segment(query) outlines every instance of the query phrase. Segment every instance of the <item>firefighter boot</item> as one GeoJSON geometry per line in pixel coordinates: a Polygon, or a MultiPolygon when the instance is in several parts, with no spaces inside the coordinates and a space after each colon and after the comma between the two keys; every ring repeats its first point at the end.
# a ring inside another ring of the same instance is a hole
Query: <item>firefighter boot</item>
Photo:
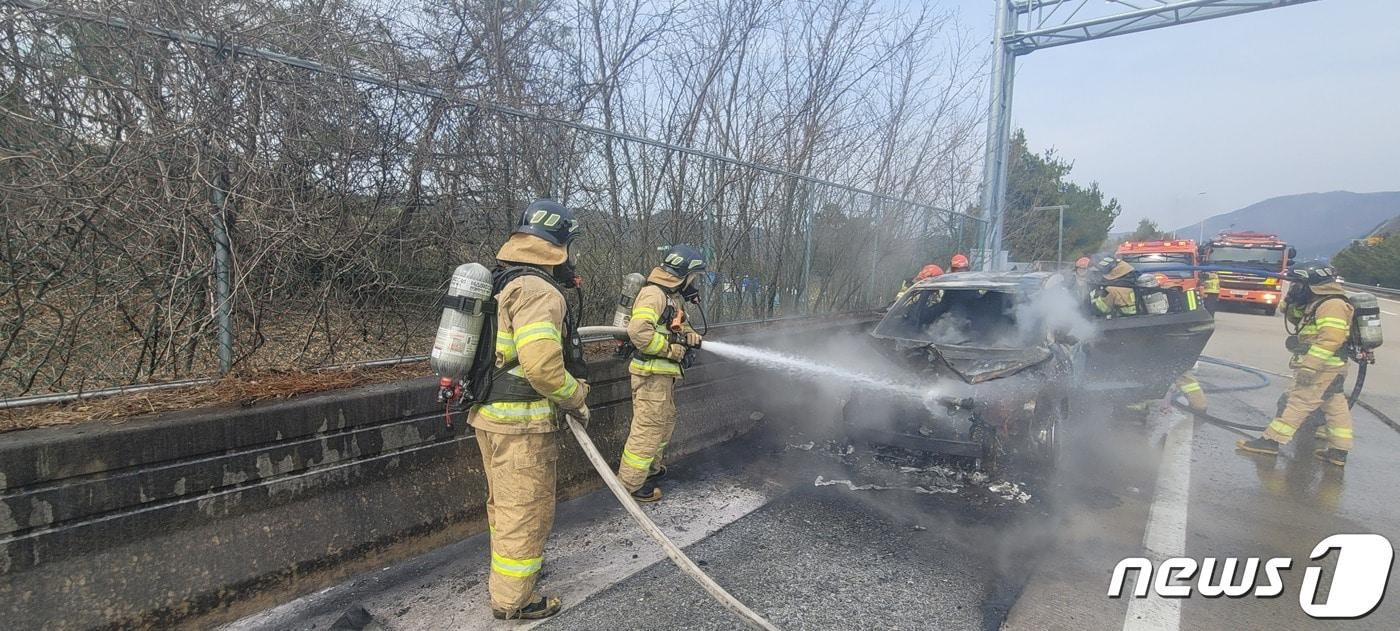
{"type": "Polygon", "coordinates": [[[1278,455],[1280,444],[1270,439],[1264,437],[1260,437],[1252,440],[1240,439],[1236,444],[1237,449],[1247,452],[1265,455],[1278,455]]]}
{"type": "Polygon", "coordinates": [[[653,466],[646,477],[646,481],[653,482],[664,478],[667,472],[667,467],[664,465],[659,465],[657,466],[653,466]]]}
{"type": "Polygon", "coordinates": [[[1336,448],[1319,449],[1314,451],[1315,458],[1332,464],[1338,466],[1345,466],[1349,452],[1336,448]]]}
{"type": "Polygon", "coordinates": [[[651,479],[647,479],[640,488],[632,492],[632,497],[637,501],[643,503],[649,503],[659,501],[662,497],[662,492],[651,479]]]}
{"type": "Polygon", "coordinates": [[[547,597],[537,594],[537,598],[522,608],[511,611],[493,609],[493,617],[500,620],[533,620],[545,618],[555,615],[561,610],[562,604],[560,599],[556,597],[547,597]]]}

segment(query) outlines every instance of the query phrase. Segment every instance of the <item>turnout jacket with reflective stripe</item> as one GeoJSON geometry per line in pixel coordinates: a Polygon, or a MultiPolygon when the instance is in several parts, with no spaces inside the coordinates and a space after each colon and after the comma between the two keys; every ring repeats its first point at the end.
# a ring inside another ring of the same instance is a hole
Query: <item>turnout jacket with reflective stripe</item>
{"type": "Polygon", "coordinates": [[[556,413],[557,408],[572,410],[583,406],[589,387],[565,370],[563,351],[566,303],[562,294],[546,280],[530,275],[523,275],[508,282],[497,295],[497,336],[495,342],[495,366],[499,368],[516,359],[519,364],[509,372],[525,378],[541,398],[531,401],[497,401],[475,406],[469,422],[475,427],[488,431],[511,434],[553,432],[563,428],[562,421],[556,413]]]}
{"type": "Polygon", "coordinates": [[[1105,316],[1122,316],[1137,315],[1136,295],[1132,288],[1110,285],[1097,288],[1091,293],[1091,302],[1099,314],[1105,316]]]}
{"type": "Polygon", "coordinates": [[[1321,293],[1306,305],[1286,305],[1285,316],[1290,322],[1299,325],[1298,338],[1302,352],[1293,358],[1292,364],[1319,370],[1345,367],[1345,358],[1341,350],[1348,340],[1354,310],[1339,289],[1338,293],[1321,293]]]}
{"type": "MultiPolygon", "coordinates": [[[[680,313],[684,313],[679,294],[665,291],[661,287],[649,283],[640,290],[635,300],[627,330],[630,341],[638,349],[628,368],[631,374],[643,376],[657,374],[680,377],[682,373],[678,360],[684,355],[685,346],[669,343],[669,323],[664,321],[662,316],[668,307],[672,307],[680,313]]],[[[694,331],[687,322],[681,326],[684,332],[694,331]]]]}

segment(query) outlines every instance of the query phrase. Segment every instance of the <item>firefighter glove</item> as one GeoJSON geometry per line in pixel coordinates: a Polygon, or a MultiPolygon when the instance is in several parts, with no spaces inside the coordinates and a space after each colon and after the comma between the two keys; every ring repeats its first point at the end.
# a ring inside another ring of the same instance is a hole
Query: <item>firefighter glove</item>
{"type": "Polygon", "coordinates": [[[586,428],[591,420],[591,412],[587,405],[585,404],[578,408],[567,412],[571,416],[577,420],[586,428]]]}
{"type": "Polygon", "coordinates": [[[683,344],[670,344],[667,350],[666,358],[675,361],[679,361],[683,359],[686,353],[687,349],[683,344]]]}
{"type": "Polygon", "coordinates": [[[685,333],[685,345],[694,348],[700,348],[703,338],[699,333],[692,331],[685,333]]]}

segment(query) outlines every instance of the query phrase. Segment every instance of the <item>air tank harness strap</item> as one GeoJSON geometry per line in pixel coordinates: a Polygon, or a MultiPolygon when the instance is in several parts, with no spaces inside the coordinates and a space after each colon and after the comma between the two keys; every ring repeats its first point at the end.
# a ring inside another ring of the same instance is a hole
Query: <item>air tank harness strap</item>
{"type": "Polygon", "coordinates": [[[495,313],[496,303],[493,298],[484,299],[478,299],[463,295],[443,295],[439,302],[439,306],[467,313],[472,316],[479,316],[485,313],[495,313]]]}

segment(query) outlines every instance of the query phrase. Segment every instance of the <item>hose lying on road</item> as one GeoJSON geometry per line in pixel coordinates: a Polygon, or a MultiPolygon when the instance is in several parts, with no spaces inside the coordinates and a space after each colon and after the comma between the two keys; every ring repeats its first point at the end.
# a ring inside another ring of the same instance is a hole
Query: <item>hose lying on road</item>
{"type": "MultiPolygon", "coordinates": [[[[1206,393],[1238,392],[1259,389],[1270,384],[1269,373],[1263,370],[1246,365],[1201,354],[1198,361],[1230,368],[1245,372],[1259,379],[1259,383],[1242,386],[1217,387],[1205,389],[1206,393]]],[[[1367,363],[1360,363],[1356,380],[1351,395],[1347,397],[1349,408],[1359,404],[1393,429],[1400,431],[1400,425],[1374,407],[1364,402],[1359,402],[1359,397],[1366,378],[1367,363]]],[[[1266,425],[1250,425],[1227,420],[1207,413],[1194,411],[1182,400],[1173,397],[1173,406],[1196,415],[1208,422],[1232,429],[1259,432],[1265,431],[1266,425]]]]}
{"type": "Polygon", "coordinates": [[[658,543],[679,569],[694,580],[719,603],[742,618],[752,628],[770,631],[778,631],[776,627],[727,592],[709,577],[649,519],[614,474],[597,449],[581,423],[571,415],[566,417],[569,427],[590,461],[612,493],[643,530],[658,543]]]}
{"type": "MultiPolygon", "coordinates": [[[[742,618],[752,628],[770,631],[778,631],[776,627],[727,592],[707,575],[650,520],[623,486],[598,450],[583,426],[574,416],[570,415],[566,417],[570,429],[591,463],[611,492],[638,524],[666,553],[681,571],[697,582],[709,595],[722,605],[742,618]]],[[[626,330],[620,327],[602,326],[591,326],[579,328],[580,336],[610,335],[619,339],[626,339],[626,330]]]]}

